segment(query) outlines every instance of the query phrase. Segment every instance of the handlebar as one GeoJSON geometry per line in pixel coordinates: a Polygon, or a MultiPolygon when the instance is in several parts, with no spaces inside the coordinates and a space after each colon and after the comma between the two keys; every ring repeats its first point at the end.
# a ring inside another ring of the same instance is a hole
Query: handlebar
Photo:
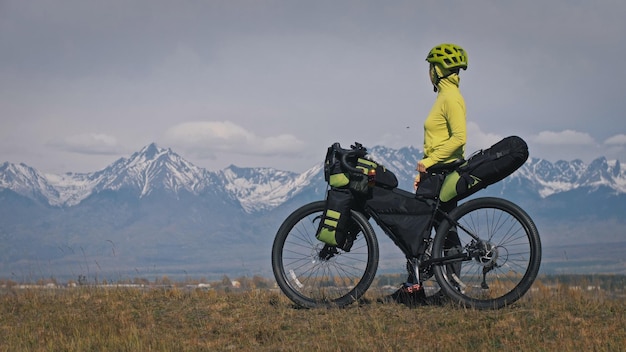
{"type": "Polygon", "coordinates": [[[348,158],[353,157],[365,156],[367,152],[366,148],[362,146],[362,143],[355,142],[355,144],[351,145],[351,149],[343,149],[339,143],[334,143],[333,146],[336,153],[339,154],[339,160],[341,164],[342,168],[350,172],[362,174],[363,170],[350,165],[347,160],[348,158]]]}
{"type": "Polygon", "coordinates": [[[342,167],[351,172],[356,173],[363,173],[363,171],[362,170],[352,166],[348,164],[347,159],[350,156],[354,156],[357,154],[356,151],[348,151],[345,153],[340,154],[340,160],[342,167]]]}

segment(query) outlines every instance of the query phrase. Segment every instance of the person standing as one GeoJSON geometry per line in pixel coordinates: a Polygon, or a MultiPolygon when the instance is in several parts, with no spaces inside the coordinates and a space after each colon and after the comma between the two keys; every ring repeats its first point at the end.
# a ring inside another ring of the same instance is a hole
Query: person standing
{"type": "MultiPolygon", "coordinates": [[[[464,158],[464,152],[466,141],[466,111],[465,102],[459,88],[461,69],[466,70],[468,66],[468,59],[466,51],[456,44],[445,43],[432,47],[425,60],[429,63],[429,71],[430,79],[437,97],[424,123],[424,156],[417,164],[416,169],[418,173],[414,181],[414,189],[417,191],[429,167],[441,163],[447,163],[464,158]]],[[[412,265],[410,261],[406,264],[409,275],[406,283],[397,291],[383,299],[383,303],[394,302],[410,305],[417,305],[424,303],[425,297],[424,292],[414,275],[412,265]]],[[[446,248],[457,248],[459,244],[458,237],[455,232],[449,234],[446,243],[446,248]]],[[[448,211],[456,207],[456,203],[442,205],[443,209],[448,211]]]]}
{"type": "Polygon", "coordinates": [[[466,113],[465,102],[459,88],[460,79],[459,74],[461,69],[466,70],[468,66],[467,54],[460,46],[453,44],[441,44],[434,47],[428,54],[426,61],[430,63],[429,70],[430,79],[433,85],[434,91],[438,93],[430,112],[424,123],[424,156],[417,164],[416,170],[419,172],[415,179],[414,188],[418,189],[422,173],[435,164],[450,162],[464,157],[464,150],[466,142],[466,113]]]}

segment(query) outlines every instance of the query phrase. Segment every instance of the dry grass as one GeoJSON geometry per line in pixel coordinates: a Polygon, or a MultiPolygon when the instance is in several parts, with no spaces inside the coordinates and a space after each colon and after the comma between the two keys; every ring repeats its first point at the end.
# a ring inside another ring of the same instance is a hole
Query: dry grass
{"type": "Polygon", "coordinates": [[[563,286],[549,287],[536,283],[534,291],[515,305],[496,311],[475,311],[449,306],[432,306],[410,309],[400,305],[386,304],[353,305],[344,309],[296,309],[282,294],[266,290],[239,292],[177,288],[119,288],[81,287],[70,289],[5,289],[0,295],[0,351],[399,351],[476,351],[496,349],[506,351],[620,351],[626,347],[626,306],[624,300],[601,292],[576,291],[563,286]]]}

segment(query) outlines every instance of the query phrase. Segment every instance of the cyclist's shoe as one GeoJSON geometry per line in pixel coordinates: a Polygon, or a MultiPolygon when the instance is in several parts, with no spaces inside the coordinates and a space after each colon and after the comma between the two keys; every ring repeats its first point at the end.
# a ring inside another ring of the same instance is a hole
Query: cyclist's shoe
{"type": "Polygon", "coordinates": [[[427,304],[425,294],[423,288],[418,284],[405,283],[403,286],[393,293],[377,300],[380,303],[396,303],[403,304],[409,307],[413,307],[420,306],[427,304]]]}

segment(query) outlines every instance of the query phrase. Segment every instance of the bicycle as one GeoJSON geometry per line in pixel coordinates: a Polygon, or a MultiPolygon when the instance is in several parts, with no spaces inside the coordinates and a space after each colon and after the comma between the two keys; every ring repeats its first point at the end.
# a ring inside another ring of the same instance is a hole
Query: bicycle
{"type": "MultiPolygon", "coordinates": [[[[455,303],[477,309],[500,309],[520,299],[530,288],[537,276],[541,260],[541,244],[537,228],[528,214],[516,204],[502,198],[482,197],[463,202],[449,212],[443,210],[443,204],[436,199],[420,199],[432,208],[429,227],[418,253],[411,252],[391,227],[382,220],[384,214],[372,206],[369,200],[350,210],[350,224],[353,242],[348,251],[319,241],[315,238],[325,207],[325,200],[312,202],[301,207],[288,216],[277,231],[272,248],[272,267],[278,286],[291,301],[304,308],[330,307],[343,307],[360,300],[374,281],[379,261],[379,249],[378,240],[370,219],[374,221],[400,248],[407,257],[407,270],[421,287],[433,286],[455,303]],[[458,236],[456,250],[452,250],[447,242],[454,236],[458,236]]],[[[359,153],[353,145],[352,149],[339,149],[341,166],[350,172],[363,174],[363,170],[356,168],[347,160],[359,153]]],[[[459,162],[450,164],[438,164],[428,169],[444,176],[458,168],[459,162]]],[[[414,193],[395,188],[392,192],[407,199],[417,199],[414,193]]]]}

